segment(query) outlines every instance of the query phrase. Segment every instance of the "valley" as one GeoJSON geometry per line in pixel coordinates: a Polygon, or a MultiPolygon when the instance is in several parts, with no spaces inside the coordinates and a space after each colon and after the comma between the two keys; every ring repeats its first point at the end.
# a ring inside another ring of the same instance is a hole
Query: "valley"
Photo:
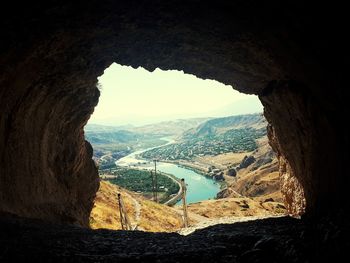
{"type": "Polygon", "coordinates": [[[181,234],[188,234],[198,229],[217,224],[226,224],[269,217],[276,217],[284,215],[285,211],[283,207],[280,203],[269,200],[265,201],[258,201],[251,198],[243,197],[231,197],[214,200],[209,200],[195,203],[188,205],[189,228],[183,228],[183,212],[180,206],[169,206],[151,201],[140,194],[125,189],[119,186],[106,181],[101,181],[100,188],[95,199],[94,206],[90,215],[90,224],[91,228],[96,229],[104,228],[117,230],[121,230],[119,207],[116,196],[119,192],[122,195],[132,226],[138,230],[153,232],[177,232],[181,234]]]}
{"type": "MultiPolygon", "coordinates": [[[[91,216],[94,227],[109,227],[110,224],[117,225],[118,219],[115,213],[116,209],[109,211],[108,207],[110,202],[117,206],[114,192],[126,192],[126,201],[132,196],[137,199],[146,214],[158,215],[162,218],[172,218],[173,222],[178,222],[154,231],[179,231],[182,227],[182,210],[180,205],[169,207],[163,204],[170,200],[173,206],[181,197],[181,190],[179,186],[179,179],[185,176],[188,190],[186,198],[188,202],[188,211],[191,225],[206,225],[221,221],[225,218],[230,221],[245,217],[264,217],[281,215],[285,214],[285,209],[280,191],[277,158],[268,144],[266,133],[266,121],[261,114],[249,114],[220,118],[193,119],[159,123],[142,127],[123,127],[123,131],[116,127],[92,127],[86,130],[86,138],[91,140],[94,150],[94,159],[99,168],[101,186],[95,201],[95,206],[91,216]],[[151,173],[154,169],[154,160],[157,160],[158,185],[156,189],[159,203],[154,202],[154,189],[151,173]],[[171,212],[172,216],[165,214],[161,211],[171,212]],[[107,213],[111,219],[105,220],[107,213]],[[182,129],[177,126],[182,123],[182,129]]],[[[129,199],[126,203],[132,215],[132,203],[129,199]]],[[[142,230],[153,231],[151,227],[143,226],[142,230]]]]}

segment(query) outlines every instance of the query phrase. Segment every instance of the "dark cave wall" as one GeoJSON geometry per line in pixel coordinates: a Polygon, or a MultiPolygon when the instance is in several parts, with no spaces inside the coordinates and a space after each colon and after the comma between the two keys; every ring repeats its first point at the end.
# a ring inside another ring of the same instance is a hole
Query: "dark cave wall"
{"type": "MultiPolygon", "coordinates": [[[[258,95],[265,107],[265,114],[274,131],[273,146],[278,153],[282,164],[290,170],[283,185],[290,212],[295,213],[304,202],[299,191],[290,191],[292,181],[298,181],[304,189],[308,214],[321,213],[328,210],[329,203],[334,210],[345,207],[339,203],[345,196],[345,186],[348,182],[345,166],[349,154],[344,150],[348,144],[348,136],[334,118],[346,118],[344,110],[347,99],[343,87],[342,46],[338,44],[341,27],[334,27],[339,21],[325,22],[323,12],[313,13],[303,4],[273,1],[258,3],[251,1],[219,1],[207,3],[196,1],[131,1],[124,3],[109,1],[70,2],[66,1],[40,2],[2,10],[1,23],[4,41],[0,44],[0,84],[0,103],[2,111],[0,119],[0,210],[30,217],[38,217],[54,221],[74,223],[86,226],[93,199],[98,186],[97,171],[91,159],[91,147],[84,140],[83,128],[98,101],[97,78],[113,62],[135,67],[142,66],[151,71],[158,67],[162,69],[177,69],[205,78],[215,79],[224,83],[233,85],[237,90],[258,95]]],[[[334,10],[327,7],[328,14],[334,10]]]]}
{"type": "MultiPolygon", "coordinates": [[[[1,157],[0,208],[4,211],[31,217],[38,217],[48,219],[52,221],[62,221],[84,225],[88,225],[87,216],[91,208],[93,195],[98,186],[97,171],[92,160],[92,150],[90,145],[84,142],[83,127],[98,100],[98,91],[94,89],[87,90],[80,79],[85,77],[78,74],[76,80],[53,75],[47,76],[37,76],[37,73],[44,73],[49,68],[39,65],[41,58],[35,57],[33,62],[22,61],[16,69],[14,75],[7,79],[3,87],[1,96],[2,104],[6,107],[2,112],[0,121],[1,139],[0,143],[1,157]]],[[[85,79],[85,85],[90,85],[89,80],[85,79]]],[[[51,73],[55,72],[55,68],[51,68],[51,73]]],[[[91,87],[97,81],[92,80],[91,87]]]]}

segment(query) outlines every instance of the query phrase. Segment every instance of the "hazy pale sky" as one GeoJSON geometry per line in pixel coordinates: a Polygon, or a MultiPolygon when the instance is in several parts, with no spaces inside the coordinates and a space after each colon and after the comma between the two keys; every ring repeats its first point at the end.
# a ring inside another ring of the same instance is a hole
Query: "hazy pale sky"
{"type": "Polygon", "coordinates": [[[132,67],[124,66],[113,63],[98,80],[101,87],[101,94],[97,105],[94,112],[89,121],[91,124],[118,125],[124,125],[128,124],[141,125],[160,121],[177,119],[181,118],[204,117],[218,117],[249,113],[262,112],[263,108],[257,96],[242,94],[232,88],[232,87],[213,80],[206,80],[200,79],[193,75],[183,73],[183,71],[164,71],[157,68],[154,72],[150,72],[142,68],[134,69],[132,67]]]}

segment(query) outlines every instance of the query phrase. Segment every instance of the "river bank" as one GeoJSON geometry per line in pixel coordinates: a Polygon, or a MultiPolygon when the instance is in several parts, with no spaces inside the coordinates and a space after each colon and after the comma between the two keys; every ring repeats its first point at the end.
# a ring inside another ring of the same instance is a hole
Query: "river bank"
{"type": "MultiPolygon", "coordinates": [[[[188,203],[198,202],[203,200],[214,199],[216,195],[220,190],[221,184],[213,179],[213,177],[209,176],[202,171],[198,171],[193,169],[195,167],[188,167],[179,165],[174,163],[159,161],[157,164],[157,170],[163,173],[170,174],[179,179],[185,179],[187,187],[187,194],[186,198],[188,203]]],[[[118,166],[141,169],[147,169],[149,170],[154,169],[154,165],[153,161],[142,159],[140,156],[141,153],[148,150],[156,148],[156,147],[152,147],[147,149],[136,151],[120,159],[114,163],[118,166]]],[[[170,144],[174,142],[174,140],[169,138],[163,138],[168,142],[165,144],[157,147],[161,147],[170,144]]]]}
{"type": "Polygon", "coordinates": [[[179,185],[179,190],[177,194],[167,201],[163,203],[166,205],[171,206],[172,206],[179,202],[180,201],[182,197],[182,193],[183,191],[182,186],[179,179],[174,176],[170,174],[162,173],[171,179],[179,185]]]}
{"type": "Polygon", "coordinates": [[[160,162],[173,164],[178,166],[195,172],[204,176],[209,179],[216,181],[219,185],[220,183],[220,188],[221,190],[227,187],[227,182],[224,180],[226,179],[221,180],[217,180],[213,175],[205,171],[203,167],[200,167],[196,165],[186,161],[178,161],[164,160],[160,160],[162,161],[160,162]]]}

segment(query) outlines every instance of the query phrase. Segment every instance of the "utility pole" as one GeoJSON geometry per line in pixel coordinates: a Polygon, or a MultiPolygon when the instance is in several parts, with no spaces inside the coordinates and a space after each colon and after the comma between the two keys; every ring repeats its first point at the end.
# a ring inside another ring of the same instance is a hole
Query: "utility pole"
{"type": "Polygon", "coordinates": [[[155,202],[159,203],[158,202],[158,188],[157,177],[156,164],[158,160],[156,159],[152,160],[154,161],[155,169],[155,202]]]}
{"type": "Polygon", "coordinates": [[[153,173],[153,171],[150,171],[152,183],[152,187],[153,201],[157,200],[156,199],[155,187],[155,183],[153,173]]]}
{"type": "Polygon", "coordinates": [[[120,211],[120,221],[122,229],[123,230],[132,230],[130,221],[127,215],[127,214],[122,198],[120,193],[118,193],[119,213],[120,211]]]}
{"type": "Polygon", "coordinates": [[[186,196],[186,192],[187,190],[184,178],[181,179],[182,192],[182,196],[183,210],[183,215],[184,227],[187,228],[188,226],[188,216],[187,211],[186,196]]]}

